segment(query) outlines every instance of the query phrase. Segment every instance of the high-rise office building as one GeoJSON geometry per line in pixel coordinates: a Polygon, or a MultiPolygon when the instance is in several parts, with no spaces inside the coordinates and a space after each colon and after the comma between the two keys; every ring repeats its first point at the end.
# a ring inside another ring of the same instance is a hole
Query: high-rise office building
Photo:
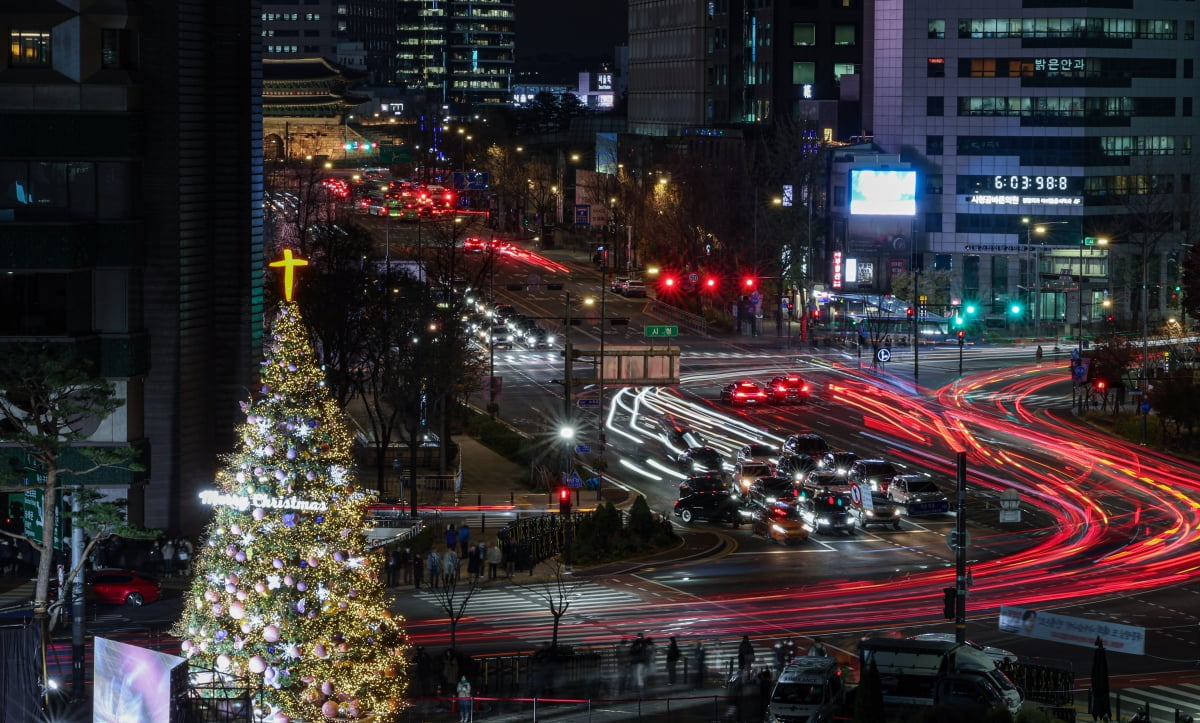
{"type": "Polygon", "coordinates": [[[114,383],[126,404],[91,440],[98,444],[134,444],[143,451],[144,473],[107,472],[90,479],[129,497],[131,518],[148,526],[195,534],[209,515],[200,513],[197,492],[211,486],[219,455],[230,449],[241,402],[254,378],[263,334],[260,7],[255,0],[193,0],[113,6],[46,0],[31,10],[0,10],[0,26],[11,41],[0,62],[0,104],[5,132],[0,135],[0,271],[0,344],[31,340],[72,345],[114,383]]]}
{"type": "Polygon", "coordinates": [[[399,0],[399,48],[398,81],[403,88],[421,96],[430,105],[447,104],[454,110],[467,110],[474,107],[504,104],[512,101],[516,43],[516,3],[512,0],[399,0]]]}
{"type": "Polygon", "coordinates": [[[1112,2],[1000,2],[962,7],[931,0],[878,0],[869,12],[868,127],[878,145],[919,169],[921,181],[915,240],[926,265],[950,269],[957,297],[981,301],[985,312],[997,317],[1014,308],[1037,315],[1044,331],[1090,323],[1106,312],[1125,320],[1140,315],[1144,283],[1151,317],[1168,315],[1180,251],[1189,227],[1192,153],[1197,124],[1194,115],[1197,11],[1195,2],[1170,0],[1116,0],[1112,2]]]}
{"type": "Polygon", "coordinates": [[[864,48],[862,5],[858,0],[822,0],[804,3],[766,2],[759,0],[629,0],[629,132],[652,136],[678,135],[695,128],[763,125],[782,115],[821,128],[821,134],[832,139],[859,132],[859,94],[864,48]]]}

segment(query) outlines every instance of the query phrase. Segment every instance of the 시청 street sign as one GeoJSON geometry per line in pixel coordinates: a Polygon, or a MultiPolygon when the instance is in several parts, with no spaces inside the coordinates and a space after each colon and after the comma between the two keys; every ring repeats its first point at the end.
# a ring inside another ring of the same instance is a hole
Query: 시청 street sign
{"type": "Polygon", "coordinates": [[[649,325],[644,327],[644,338],[665,338],[678,336],[678,325],[649,325]]]}

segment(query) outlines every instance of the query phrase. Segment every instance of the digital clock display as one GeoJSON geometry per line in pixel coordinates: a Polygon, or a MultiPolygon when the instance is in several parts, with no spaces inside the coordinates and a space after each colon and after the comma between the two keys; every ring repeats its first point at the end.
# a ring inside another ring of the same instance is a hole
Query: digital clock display
{"type": "Polygon", "coordinates": [[[1069,192],[1071,184],[1071,177],[1065,176],[1039,175],[996,175],[991,177],[990,190],[1000,192],[1021,192],[1034,191],[1057,192],[1069,192]]]}
{"type": "Polygon", "coordinates": [[[1082,195],[1083,181],[1081,176],[1005,174],[1003,175],[965,175],[957,177],[957,192],[963,194],[991,194],[996,195],[1019,194],[1030,196],[1071,196],[1082,195]]]}

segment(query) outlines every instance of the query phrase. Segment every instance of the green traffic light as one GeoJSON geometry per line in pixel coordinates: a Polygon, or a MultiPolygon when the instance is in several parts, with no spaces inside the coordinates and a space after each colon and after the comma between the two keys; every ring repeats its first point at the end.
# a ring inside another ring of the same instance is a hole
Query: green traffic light
{"type": "Polygon", "coordinates": [[[1021,306],[1018,304],[1013,304],[1010,310],[1013,315],[1019,315],[1022,310],[1021,306]]]}
{"type": "Polygon", "coordinates": [[[963,318],[960,316],[956,316],[954,319],[954,325],[957,326],[962,326],[963,324],[963,318]]]}
{"type": "Polygon", "coordinates": [[[965,307],[965,313],[969,315],[973,315],[976,311],[976,307],[973,305],[969,305],[965,307]]]}

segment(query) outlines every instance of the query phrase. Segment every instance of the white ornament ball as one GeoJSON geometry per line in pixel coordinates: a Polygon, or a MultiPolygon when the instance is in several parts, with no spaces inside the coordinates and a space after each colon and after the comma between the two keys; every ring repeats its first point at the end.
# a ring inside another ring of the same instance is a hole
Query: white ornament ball
{"type": "Polygon", "coordinates": [[[280,631],[277,625],[273,624],[269,624],[264,627],[262,634],[263,638],[266,642],[272,643],[278,641],[280,637],[280,631]]]}
{"type": "Polygon", "coordinates": [[[260,656],[257,655],[250,658],[248,662],[248,666],[251,671],[256,674],[260,674],[264,672],[266,668],[266,661],[260,656]]]}

